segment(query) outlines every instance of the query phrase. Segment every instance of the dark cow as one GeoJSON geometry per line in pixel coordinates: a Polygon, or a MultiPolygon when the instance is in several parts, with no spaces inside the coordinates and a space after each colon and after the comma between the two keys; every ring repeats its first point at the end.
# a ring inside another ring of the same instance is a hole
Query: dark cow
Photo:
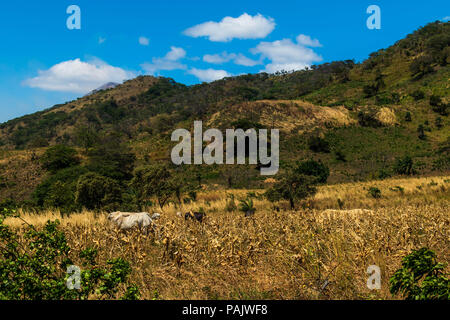
{"type": "Polygon", "coordinates": [[[185,220],[192,219],[190,220],[195,220],[201,223],[206,216],[206,213],[202,212],[194,212],[190,211],[186,213],[185,214],[185,220]]]}

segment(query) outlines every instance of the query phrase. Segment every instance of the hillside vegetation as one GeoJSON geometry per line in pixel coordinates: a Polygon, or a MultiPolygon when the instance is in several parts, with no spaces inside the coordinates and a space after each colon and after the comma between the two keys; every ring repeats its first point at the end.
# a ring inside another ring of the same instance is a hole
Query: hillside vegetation
{"type": "MultiPolygon", "coordinates": [[[[52,174],[41,166],[40,158],[49,146],[66,145],[75,148],[81,169],[72,169],[70,182],[80,175],[92,170],[116,180],[108,172],[124,161],[129,161],[127,176],[119,181],[124,187],[136,167],[163,162],[170,164],[170,152],[174,144],[170,140],[170,134],[176,128],[192,128],[193,120],[204,120],[204,131],[207,127],[230,128],[281,128],[280,148],[281,170],[300,160],[313,159],[326,164],[330,169],[329,183],[367,180],[401,174],[446,174],[450,169],[449,79],[450,75],[450,23],[435,22],[421,28],[388,48],[372,53],[368,59],[360,63],[350,60],[321,64],[302,71],[289,72],[250,74],[187,87],[169,78],[142,76],[111,89],[103,90],[53,108],[11,120],[0,125],[0,196],[18,201],[28,201],[37,186],[52,174]],[[102,160],[116,164],[100,164],[101,169],[88,165],[100,160],[105,141],[117,141],[115,146],[110,143],[111,158],[102,160]],[[397,170],[404,159],[411,159],[410,171],[397,170]],[[113,155],[112,149],[123,150],[113,155]]],[[[195,168],[177,168],[187,176],[194,176],[201,182],[235,188],[264,188],[264,182],[258,170],[248,170],[256,166],[199,166],[195,168]]],[[[70,183],[65,177],[63,183],[70,183]]]]}

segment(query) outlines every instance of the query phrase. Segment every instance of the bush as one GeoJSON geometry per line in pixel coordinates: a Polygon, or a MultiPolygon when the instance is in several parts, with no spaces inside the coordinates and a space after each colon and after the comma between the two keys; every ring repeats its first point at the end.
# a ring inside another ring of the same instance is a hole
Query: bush
{"type": "Polygon", "coordinates": [[[409,156],[405,156],[401,158],[397,158],[395,162],[393,167],[393,171],[397,174],[406,175],[410,175],[414,173],[413,166],[413,161],[411,157],[409,156]]]}
{"type": "Polygon", "coordinates": [[[436,261],[436,256],[434,252],[426,248],[422,248],[418,250],[415,250],[410,254],[402,259],[402,267],[396,271],[389,281],[391,294],[395,295],[399,294],[407,300],[450,300],[450,279],[447,278],[447,274],[444,272],[446,265],[436,261]]]}
{"type": "Polygon", "coordinates": [[[379,188],[375,187],[370,187],[368,191],[368,194],[374,198],[379,199],[377,198],[381,198],[381,190],[379,188]]]}
{"type": "Polygon", "coordinates": [[[424,92],[420,90],[416,90],[414,91],[409,95],[416,101],[423,99],[425,96],[424,92]]]}
{"type": "Polygon", "coordinates": [[[53,172],[79,164],[79,158],[77,157],[77,153],[75,149],[69,147],[64,145],[57,145],[47,149],[41,159],[42,166],[47,170],[53,172]]]}
{"type": "Polygon", "coordinates": [[[318,136],[311,136],[308,140],[308,146],[310,150],[317,153],[321,152],[325,153],[329,153],[330,151],[330,147],[328,142],[324,139],[318,136]]]}
{"type": "Polygon", "coordinates": [[[326,183],[327,180],[329,176],[330,172],[328,167],[320,161],[318,162],[311,159],[311,160],[304,161],[302,162],[298,162],[296,167],[294,170],[295,174],[299,174],[316,177],[317,184],[318,183],[326,183]]]}
{"type": "Polygon", "coordinates": [[[405,121],[407,122],[411,122],[412,120],[411,114],[409,111],[405,113],[405,121]]]}
{"type": "MultiPolygon", "coordinates": [[[[96,261],[97,251],[91,248],[83,249],[78,257],[84,266],[80,274],[79,289],[75,288],[70,289],[69,284],[74,284],[69,278],[68,267],[72,265],[73,253],[67,242],[64,232],[59,229],[59,221],[52,222],[48,221],[41,231],[31,225],[27,224],[24,236],[4,224],[4,218],[14,215],[12,211],[3,211],[0,215],[0,244],[8,250],[0,250],[0,300],[85,300],[91,297],[98,299],[113,299],[118,298],[117,293],[120,286],[127,284],[131,269],[128,262],[120,258],[109,260],[106,267],[100,267],[96,261]]],[[[129,284],[122,299],[139,299],[139,290],[135,285],[129,284]]]]}

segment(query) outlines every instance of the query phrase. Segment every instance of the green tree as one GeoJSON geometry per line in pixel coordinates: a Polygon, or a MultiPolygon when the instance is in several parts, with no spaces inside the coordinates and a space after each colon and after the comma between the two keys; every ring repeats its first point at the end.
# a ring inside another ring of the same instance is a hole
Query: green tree
{"type": "Polygon", "coordinates": [[[89,161],[87,166],[90,171],[96,172],[104,176],[120,181],[126,181],[131,179],[136,157],[129,147],[120,141],[120,137],[116,134],[111,134],[102,138],[97,145],[88,152],[89,161]]]}
{"type": "Polygon", "coordinates": [[[91,126],[79,126],[75,131],[75,137],[76,141],[79,146],[84,148],[87,154],[88,150],[96,144],[99,138],[97,131],[91,126]]]}
{"type": "Polygon", "coordinates": [[[317,183],[326,183],[330,173],[329,168],[319,160],[320,161],[316,161],[311,159],[306,161],[300,162],[298,162],[297,165],[294,170],[294,173],[299,174],[316,177],[317,179],[317,183]]]}
{"type": "Polygon", "coordinates": [[[77,165],[80,161],[77,155],[76,150],[67,146],[63,145],[57,145],[47,149],[40,160],[44,168],[52,172],[55,172],[62,169],[77,165]]]}
{"type": "Polygon", "coordinates": [[[295,209],[295,202],[306,198],[315,194],[317,190],[316,185],[320,183],[324,179],[323,172],[314,170],[310,170],[309,165],[305,165],[304,163],[299,162],[292,168],[290,168],[280,175],[279,181],[266,191],[265,196],[269,201],[274,202],[284,199],[289,201],[291,209],[295,209]]]}
{"type": "Polygon", "coordinates": [[[397,174],[406,175],[410,175],[414,173],[413,166],[413,161],[411,157],[409,156],[406,156],[402,157],[396,158],[393,168],[393,171],[397,174]]]}
{"type": "Polygon", "coordinates": [[[117,208],[121,201],[122,191],[118,182],[108,177],[102,176],[99,173],[89,172],[79,177],[76,187],[76,191],[75,196],[77,204],[91,210],[96,210],[102,208],[109,210],[117,208]]]}
{"type": "Polygon", "coordinates": [[[155,164],[153,165],[145,166],[135,169],[134,176],[130,183],[130,186],[137,191],[138,199],[142,201],[147,200],[155,196],[161,209],[175,193],[176,189],[172,179],[173,178],[172,174],[166,165],[155,164]]]}

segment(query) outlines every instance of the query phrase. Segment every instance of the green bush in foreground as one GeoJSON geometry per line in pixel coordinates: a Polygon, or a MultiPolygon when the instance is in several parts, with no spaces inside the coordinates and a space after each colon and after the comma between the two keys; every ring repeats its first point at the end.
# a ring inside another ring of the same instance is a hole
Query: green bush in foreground
{"type": "Polygon", "coordinates": [[[400,294],[407,300],[450,300],[450,281],[444,271],[445,265],[436,261],[436,256],[434,252],[426,248],[422,248],[414,251],[402,260],[402,267],[389,279],[390,287],[390,292],[394,295],[400,294]]]}
{"type": "MultiPolygon", "coordinates": [[[[108,260],[106,267],[99,266],[96,261],[97,251],[91,247],[80,252],[79,257],[82,262],[80,269],[78,281],[74,278],[74,274],[66,271],[75,268],[70,257],[71,250],[67,243],[65,235],[59,228],[59,221],[48,221],[42,230],[38,230],[34,226],[27,224],[26,230],[23,236],[23,241],[18,240],[22,237],[12,229],[4,224],[4,219],[8,216],[13,216],[12,211],[4,210],[0,214],[0,300],[85,300],[93,297],[97,299],[118,299],[118,288],[128,282],[128,277],[132,271],[128,262],[120,258],[108,260]]],[[[125,294],[120,298],[125,299],[139,299],[139,289],[132,284],[127,287],[125,294]]]]}

